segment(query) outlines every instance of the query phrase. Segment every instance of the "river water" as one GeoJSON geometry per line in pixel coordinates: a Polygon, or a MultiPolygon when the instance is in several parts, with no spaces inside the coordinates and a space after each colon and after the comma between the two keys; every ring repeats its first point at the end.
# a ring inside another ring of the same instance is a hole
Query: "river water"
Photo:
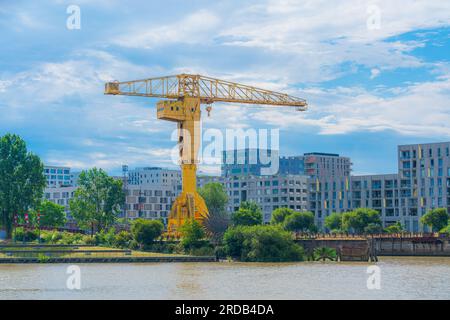
{"type": "Polygon", "coordinates": [[[79,264],[81,286],[80,290],[71,290],[67,288],[67,269],[69,265],[59,264],[0,265],[0,299],[261,299],[265,300],[288,299],[450,299],[450,258],[382,258],[376,265],[380,267],[380,289],[368,289],[367,284],[369,263],[315,263],[275,264],[254,264],[223,262],[219,263],[160,263],[138,264],[79,264]]]}

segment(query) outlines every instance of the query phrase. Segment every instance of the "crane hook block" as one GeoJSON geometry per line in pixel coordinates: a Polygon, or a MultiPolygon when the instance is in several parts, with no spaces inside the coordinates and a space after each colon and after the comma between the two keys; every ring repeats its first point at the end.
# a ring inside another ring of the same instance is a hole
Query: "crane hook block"
{"type": "Polygon", "coordinates": [[[208,117],[210,117],[210,113],[212,109],[212,107],[211,106],[207,106],[206,109],[208,117]]]}

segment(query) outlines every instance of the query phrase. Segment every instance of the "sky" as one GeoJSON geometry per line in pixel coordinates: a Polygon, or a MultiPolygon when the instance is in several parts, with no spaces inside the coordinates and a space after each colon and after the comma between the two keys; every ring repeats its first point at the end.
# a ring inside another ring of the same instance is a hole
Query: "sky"
{"type": "MultiPolygon", "coordinates": [[[[338,153],[352,158],[354,174],[396,173],[397,169],[397,145],[450,141],[450,2],[433,0],[362,1],[280,0],[153,1],[83,0],[14,1],[0,0],[0,135],[16,132],[26,140],[29,150],[39,155],[45,164],[69,166],[75,171],[96,166],[118,175],[122,165],[175,167],[169,155],[175,144],[171,137],[175,124],[156,120],[155,99],[104,95],[104,83],[113,80],[123,81],[184,73],[200,74],[288,93],[308,100],[309,109],[302,113],[282,108],[216,103],[210,117],[203,117],[202,128],[225,130],[229,128],[256,129],[280,129],[280,155],[300,155],[306,152],[323,152],[338,153]]],[[[220,172],[218,166],[202,166],[200,171],[212,174],[220,172]]]]}

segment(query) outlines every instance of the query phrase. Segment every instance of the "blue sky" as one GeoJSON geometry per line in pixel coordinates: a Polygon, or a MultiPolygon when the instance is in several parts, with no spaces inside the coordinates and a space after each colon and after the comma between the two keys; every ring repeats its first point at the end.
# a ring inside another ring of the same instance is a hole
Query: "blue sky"
{"type": "MultiPolygon", "coordinates": [[[[202,74],[286,92],[308,100],[311,109],[304,113],[295,113],[277,108],[253,108],[248,106],[215,104],[211,117],[204,121],[203,128],[280,128],[280,154],[295,155],[307,152],[335,152],[352,158],[355,174],[392,173],[397,171],[396,145],[450,140],[450,3],[442,1],[320,1],[268,0],[249,1],[121,1],[0,1],[0,133],[13,132],[25,137],[30,149],[41,156],[45,163],[70,166],[77,170],[97,166],[117,174],[124,162],[131,167],[147,165],[174,166],[168,155],[174,144],[170,137],[175,125],[156,120],[155,99],[103,96],[103,86],[106,81],[138,79],[184,72],[202,74]],[[81,30],[69,30],[66,26],[67,6],[78,5],[81,13],[81,30]]],[[[201,168],[205,172],[217,172],[217,168],[201,168]]]]}

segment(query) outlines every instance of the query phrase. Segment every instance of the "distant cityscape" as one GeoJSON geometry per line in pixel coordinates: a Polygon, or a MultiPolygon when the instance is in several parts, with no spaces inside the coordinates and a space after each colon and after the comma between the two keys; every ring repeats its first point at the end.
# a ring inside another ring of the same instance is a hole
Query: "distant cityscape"
{"type": "MultiPolygon", "coordinates": [[[[325,218],[333,212],[346,212],[360,207],[371,208],[380,212],[384,228],[400,221],[406,230],[416,232],[426,230],[420,223],[420,217],[431,209],[441,207],[450,210],[450,142],[404,145],[398,146],[398,173],[357,176],[352,175],[352,163],[350,158],[328,153],[306,153],[300,156],[286,157],[279,157],[278,175],[262,175],[262,169],[267,165],[260,162],[261,150],[248,149],[223,152],[220,176],[199,176],[197,182],[199,187],[211,182],[219,182],[223,185],[229,197],[228,211],[233,212],[245,201],[253,201],[259,204],[263,211],[265,223],[270,221],[272,211],[281,207],[287,207],[299,211],[310,211],[314,213],[317,226],[323,228],[325,218]],[[250,155],[257,154],[256,162],[250,155]]],[[[126,196],[122,217],[132,220],[138,218],[167,220],[172,202],[181,191],[181,174],[179,170],[166,169],[157,167],[141,167],[129,170],[127,166],[123,166],[123,175],[115,178],[123,180],[126,196]]],[[[69,202],[77,188],[79,172],[72,172],[69,167],[45,166],[46,181],[45,198],[65,207],[67,215],[70,221],[69,202]]],[[[272,150],[262,150],[269,154],[272,150]]]]}

